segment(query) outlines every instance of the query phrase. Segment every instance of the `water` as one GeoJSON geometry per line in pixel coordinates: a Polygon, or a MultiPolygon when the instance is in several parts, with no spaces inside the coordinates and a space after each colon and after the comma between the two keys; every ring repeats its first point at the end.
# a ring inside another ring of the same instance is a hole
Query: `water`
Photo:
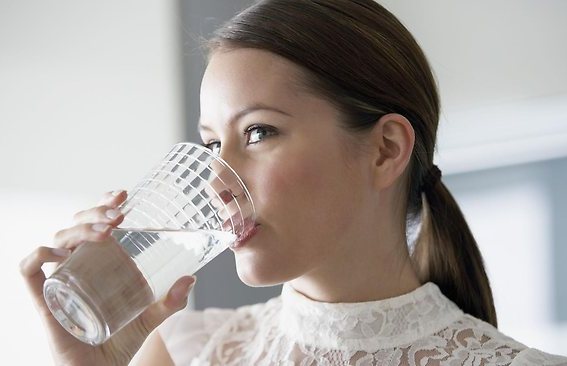
{"type": "Polygon", "coordinates": [[[237,239],[236,235],[228,232],[212,230],[180,231],[145,229],[113,229],[112,235],[126,251],[134,261],[148,282],[153,291],[156,300],[167,293],[173,283],[182,276],[192,275],[232,244],[237,239]]]}

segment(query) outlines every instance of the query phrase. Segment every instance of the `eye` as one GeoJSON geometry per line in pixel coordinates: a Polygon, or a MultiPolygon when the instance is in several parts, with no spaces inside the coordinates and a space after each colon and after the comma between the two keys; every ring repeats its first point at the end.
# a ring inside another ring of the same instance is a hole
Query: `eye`
{"type": "Polygon", "coordinates": [[[211,141],[211,142],[203,144],[203,146],[210,150],[215,154],[220,154],[221,148],[221,143],[218,141],[211,141]]]}
{"type": "Polygon", "coordinates": [[[247,144],[255,144],[262,141],[266,138],[277,134],[277,130],[271,126],[256,124],[247,128],[244,133],[247,137],[247,144]]]}

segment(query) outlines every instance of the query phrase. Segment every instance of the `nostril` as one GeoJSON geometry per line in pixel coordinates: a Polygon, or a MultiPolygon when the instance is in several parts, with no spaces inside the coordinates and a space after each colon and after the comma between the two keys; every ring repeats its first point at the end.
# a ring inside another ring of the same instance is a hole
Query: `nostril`
{"type": "Polygon", "coordinates": [[[227,204],[233,200],[234,196],[229,190],[225,190],[221,192],[220,191],[219,195],[222,200],[225,204],[227,204]]]}

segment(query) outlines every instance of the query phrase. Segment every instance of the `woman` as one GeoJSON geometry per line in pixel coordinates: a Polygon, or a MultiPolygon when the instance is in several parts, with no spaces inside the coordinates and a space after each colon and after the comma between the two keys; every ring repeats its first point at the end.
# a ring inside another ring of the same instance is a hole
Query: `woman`
{"type": "MultiPolygon", "coordinates": [[[[261,304],[233,310],[208,309],[203,312],[180,312],[166,321],[145,341],[138,358],[138,365],[260,365],[265,364],[348,365],[567,365],[567,359],[526,347],[499,332],[490,286],[477,245],[454,199],[441,181],[441,171],[432,163],[439,115],[439,100],[430,67],[415,40],[391,13],[371,0],[271,0],[259,2],[230,20],[209,42],[209,62],[202,82],[200,132],[205,145],[218,153],[239,173],[251,192],[258,214],[256,234],[234,251],[239,278],[251,287],[285,283],[282,296],[261,304]]],[[[195,278],[181,278],[165,297],[108,342],[96,348],[81,344],[60,328],[47,309],[40,292],[44,278],[41,263],[60,260],[82,241],[103,241],[123,217],[114,210],[126,197],[125,191],[107,195],[100,206],[76,214],[77,225],[56,234],[55,249],[42,247],[22,262],[22,271],[45,321],[57,363],[72,365],[126,365],[152,330],[184,305],[195,278]]]]}

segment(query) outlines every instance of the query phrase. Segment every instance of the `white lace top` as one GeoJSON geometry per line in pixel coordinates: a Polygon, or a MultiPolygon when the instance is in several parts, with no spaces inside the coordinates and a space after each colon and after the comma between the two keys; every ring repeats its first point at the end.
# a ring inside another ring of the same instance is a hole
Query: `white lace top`
{"type": "Polygon", "coordinates": [[[325,303],[313,301],[298,293],[288,284],[284,285],[282,295],[262,304],[241,307],[235,310],[219,309],[208,309],[204,311],[182,311],[171,317],[158,329],[176,365],[286,365],[349,365],[366,366],[375,365],[406,366],[447,365],[452,366],[519,365],[567,365],[567,357],[553,356],[525,346],[504,335],[491,325],[462,312],[454,303],[444,296],[436,285],[430,282],[407,294],[385,300],[357,303],[325,303]]]}

